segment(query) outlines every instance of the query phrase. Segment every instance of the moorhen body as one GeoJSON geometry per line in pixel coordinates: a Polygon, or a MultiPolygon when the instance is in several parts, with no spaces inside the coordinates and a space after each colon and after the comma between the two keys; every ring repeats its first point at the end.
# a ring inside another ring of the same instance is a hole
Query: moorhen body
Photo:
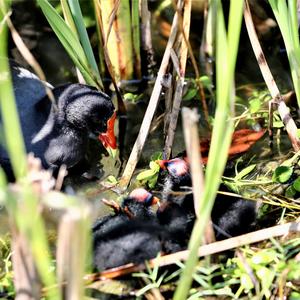
{"type": "MultiPolygon", "coordinates": [[[[56,87],[52,89],[56,102],[57,110],[46,95],[44,85],[35,75],[27,70],[12,64],[11,68],[15,98],[20,120],[22,131],[27,152],[32,152],[41,159],[42,163],[45,168],[51,168],[55,170],[63,164],[68,168],[75,166],[84,159],[88,145],[88,138],[89,134],[94,134],[98,135],[100,140],[105,139],[105,146],[112,149],[116,149],[115,137],[108,125],[113,126],[113,122],[108,121],[115,118],[114,110],[114,106],[109,97],[105,94],[98,91],[93,87],[81,84],[67,84],[56,87]],[[110,142],[107,135],[105,131],[110,131],[110,142]],[[105,134],[104,138],[101,134],[105,134]]],[[[5,149],[5,141],[0,148],[0,163],[10,178],[13,178],[11,167],[8,155],[5,149]]]]}
{"type": "MultiPolygon", "coordinates": [[[[255,202],[238,198],[218,194],[215,201],[211,216],[215,231],[216,239],[219,240],[245,233],[250,231],[256,218],[256,206],[255,202]]],[[[188,163],[184,160],[179,158],[169,160],[159,161],[161,168],[166,170],[167,174],[164,179],[163,193],[165,201],[178,204],[182,209],[182,214],[186,216],[186,227],[185,233],[188,239],[191,232],[193,223],[195,218],[193,199],[191,189],[187,193],[187,187],[191,188],[191,176],[190,176],[188,163]],[[172,194],[172,191],[181,192],[184,194],[177,196],[172,194]]],[[[167,218],[171,224],[176,224],[178,218],[172,217],[172,212],[176,217],[178,208],[176,210],[168,212],[169,217],[167,218]]],[[[224,185],[221,185],[221,190],[228,191],[224,185]]],[[[183,220],[184,216],[180,216],[179,220],[183,220]]],[[[171,207],[177,207],[173,204],[172,204],[171,207]]]]}
{"type": "Polygon", "coordinates": [[[156,221],[155,214],[151,211],[150,206],[156,203],[158,199],[144,189],[135,189],[128,197],[123,200],[119,211],[113,215],[106,216],[97,220],[92,228],[93,244],[93,263],[95,268],[99,271],[118,266],[130,263],[142,263],[146,260],[155,257],[162,249],[161,228],[156,221]]]}

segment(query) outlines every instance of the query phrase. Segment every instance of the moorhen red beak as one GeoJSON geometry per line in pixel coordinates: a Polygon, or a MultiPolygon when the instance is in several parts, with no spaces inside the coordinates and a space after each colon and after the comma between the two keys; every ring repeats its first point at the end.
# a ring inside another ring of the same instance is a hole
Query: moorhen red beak
{"type": "Polygon", "coordinates": [[[104,133],[100,133],[98,137],[101,142],[106,149],[110,156],[111,156],[114,158],[116,155],[117,144],[115,135],[114,130],[114,126],[116,118],[116,112],[114,112],[110,119],[107,122],[107,131],[104,133]]]}

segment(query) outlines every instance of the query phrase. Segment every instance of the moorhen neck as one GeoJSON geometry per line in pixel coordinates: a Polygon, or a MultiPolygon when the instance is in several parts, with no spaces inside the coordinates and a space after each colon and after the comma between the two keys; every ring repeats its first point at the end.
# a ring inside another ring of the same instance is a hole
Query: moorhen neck
{"type": "MultiPolygon", "coordinates": [[[[93,87],[81,84],[67,84],[56,87],[52,89],[57,105],[57,110],[52,104],[46,95],[43,83],[32,73],[20,67],[13,65],[11,67],[15,98],[27,152],[32,152],[41,159],[42,163],[45,168],[49,168],[56,169],[63,164],[70,168],[74,166],[84,159],[87,150],[89,134],[97,135],[101,141],[105,142],[105,146],[109,148],[116,148],[115,137],[112,130],[115,117],[113,105],[110,98],[105,94],[98,91],[93,87]]],[[[0,150],[0,164],[11,178],[12,176],[11,168],[8,155],[5,149],[5,143],[2,143],[0,150]]]]}

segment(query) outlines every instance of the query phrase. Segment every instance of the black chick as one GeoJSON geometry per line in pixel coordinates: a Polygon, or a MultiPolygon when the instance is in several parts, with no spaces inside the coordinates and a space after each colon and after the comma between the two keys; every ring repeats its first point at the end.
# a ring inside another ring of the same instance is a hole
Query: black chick
{"type": "MultiPolygon", "coordinates": [[[[52,89],[52,91],[56,100],[57,110],[45,94],[45,89],[42,82],[33,74],[27,70],[16,66],[11,66],[12,73],[14,92],[27,153],[32,152],[41,159],[42,163],[45,168],[49,168],[56,169],[63,164],[70,168],[76,165],[84,159],[88,145],[88,138],[89,134],[97,134],[104,133],[108,130],[107,125],[110,118],[114,118],[114,106],[107,95],[98,91],[93,87],[81,84],[66,84],[52,89]]],[[[5,142],[1,142],[3,147],[0,147],[0,163],[11,179],[13,176],[8,155],[5,149],[5,142]]],[[[111,143],[115,148],[115,140],[111,143]]]]}
{"type": "Polygon", "coordinates": [[[164,235],[163,238],[163,251],[167,254],[179,251],[185,249],[189,240],[195,219],[195,214],[187,209],[184,205],[171,201],[165,201],[160,206],[157,211],[157,218],[159,223],[163,228],[164,235]]]}
{"type": "Polygon", "coordinates": [[[92,229],[93,241],[93,265],[99,271],[130,263],[142,263],[146,260],[154,257],[162,250],[161,233],[161,228],[156,221],[154,213],[149,209],[158,199],[143,189],[137,189],[132,192],[129,197],[124,199],[121,206],[120,212],[114,215],[105,217],[96,221],[92,229]]]}
{"type": "MultiPolygon", "coordinates": [[[[230,237],[249,232],[256,218],[256,206],[255,202],[218,194],[215,201],[211,216],[215,231],[216,240],[221,240],[230,237]]],[[[186,214],[187,220],[192,220],[192,223],[188,223],[187,230],[184,232],[189,236],[191,232],[193,222],[195,218],[193,199],[193,196],[190,189],[186,195],[173,196],[171,192],[187,192],[186,187],[191,187],[191,177],[189,171],[189,167],[185,160],[178,158],[164,161],[159,161],[160,166],[168,172],[164,180],[163,194],[165,194],[164,198],[171,203],[177,203],[182,209],[183,214],[186,214]]],[[[221,185],[221,190],[228,191],[224,185],[221,185]]]]}
{"type": "Polygon", "coordinates": [[[139,188],[132,191],[129,196],[123,199],[120,207],[116,209],[114,215],[108,215],[100,218],[95,221],[92,228],[93,234],[96,239],[98,235],[102,235],[108,231],[114,226],[122,223],[131,219],[147,220],[151,220],[156,217],[154,213],[151,209],[151,206],[156,204],[160,200],[154,196],[143,188],[139,188]]]}

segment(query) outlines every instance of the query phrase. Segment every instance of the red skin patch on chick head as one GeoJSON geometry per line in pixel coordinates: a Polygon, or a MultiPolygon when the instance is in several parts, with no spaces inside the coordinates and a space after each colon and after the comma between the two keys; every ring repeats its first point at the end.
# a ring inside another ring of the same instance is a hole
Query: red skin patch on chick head
{"type": "Polygon", "coordinates": [[[129,194],[129,197],[134,199],[138,202],[143,202],[149,205],[153,205],[159,202],[159,200],[158,198],[153,196],[151,193],[146,190],[142,188],[138,188],[134,190],[129,194]]]}

